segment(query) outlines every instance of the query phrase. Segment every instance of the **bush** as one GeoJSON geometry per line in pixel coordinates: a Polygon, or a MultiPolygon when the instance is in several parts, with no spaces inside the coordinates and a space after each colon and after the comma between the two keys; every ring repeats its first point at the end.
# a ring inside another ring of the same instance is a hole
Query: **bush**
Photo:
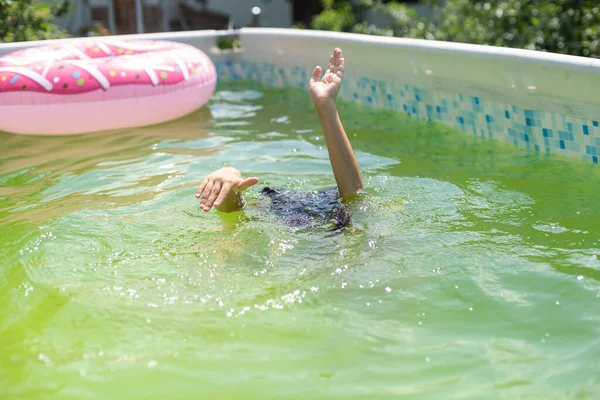
{"type": "Polygon", "coordinates": [[[417,16],[414,10],[395,2],[385,4],[380,1],[370,5],[371,1],[361,1],[358,6],[352,6],[349,1],[323,0],[324,11],[313,19],[312,28],[319,29],[340,30],[371,34],[452,41],[479,44],[521,48],[582,56],[600,57],[600,5],[596,5],[597,0],[448,0],[444,3],[437,0],[422,0],[431,4],[436,10],[434,20],[426,20],[417,16]],[[357,20],[356,11],[364,13],[364,7],[374,7],[393,21],[390,26],[379,28],[357,20]]]}
{"type": "Polygon", "coordinates": [[[67,33],[50,22],[56,17],[66,15],[69,10],[69,0],[58,0],[50,4],[45,3],[41,3],[37,0],[0,0],[0,42],[11,42],[49,39],[66,37],[67,33]]]}
{"type": "Polygon", "coordinates": [[[392,21],[391,25],[383,28],[378,28],[373,25],[369,25],[365,22],[357,24],[352,28],[352,32],[379,35],[405,37],[434,39],[433,35],[429,33],[428,29],[433,30],[435,26],[419,17],[415,10],[402,4],[393,2],[386,4],[376,3],[373,8],[380,13],[386,16],[392,21]]]}
{"type": "Polygon", "coordinates": [[[481,44],[521,48],[582,56],[600,57],[600,48],[598,44],[600,33],[600,9],[596,0],[555,0],[551,1],[533,0],[493,0],[472,2],[468,0],[450,0],[445,7],[439,10],[439,22],[432,33],[436,39],[481,44]]]}
{"type": "Polygon", "coordinates": [[[322,4],[324,9],[321,13],[314,17],[311,26],[313,29],[334,31],[348,31],[353,26],[356,21],[355,16],[355,12],[350,2],[346,1],[322,0],[322,4]]]}

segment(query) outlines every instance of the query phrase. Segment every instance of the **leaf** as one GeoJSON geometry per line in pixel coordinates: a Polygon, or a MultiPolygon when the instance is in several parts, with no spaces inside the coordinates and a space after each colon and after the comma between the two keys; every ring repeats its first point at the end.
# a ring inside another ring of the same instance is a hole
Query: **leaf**
{"type": "Polygon", "coordinates": [[[44,3],[37,0],[21,0],[17,1],[9,0],[0,0],[0,42],[24,41],[29,40],[60,38],[67,36],[66,32],[51,23],[55,17],[65,15],[69,10],[70,1],[66,0],[54,0],[50,3],[44,3]]]}

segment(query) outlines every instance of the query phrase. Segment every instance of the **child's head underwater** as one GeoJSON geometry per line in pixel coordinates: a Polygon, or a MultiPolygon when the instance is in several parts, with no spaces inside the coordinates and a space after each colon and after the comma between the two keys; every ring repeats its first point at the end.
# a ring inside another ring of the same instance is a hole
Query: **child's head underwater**
{"type": "Polygon", "coordinates": [[[282,191],[269,187],[265,187],[261,192],[262,195],[271,199],[270,209],[277,217],[280,222],[293,229],[300,229],[314,226],[319,223],[332,223],[334,231],[347,227],[350,222],[350,215],[347,209],[339,200],[339,194],[337,188],[331,188],[318,191],[307,192],[287,191],[282,191]]]}

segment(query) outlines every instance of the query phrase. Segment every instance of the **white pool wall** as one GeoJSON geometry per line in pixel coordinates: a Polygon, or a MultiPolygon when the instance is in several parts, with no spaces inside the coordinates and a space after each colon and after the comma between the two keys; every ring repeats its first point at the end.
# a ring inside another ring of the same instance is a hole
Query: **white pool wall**
{"type": "MultiPolygon", "coordinates": [[[[154,39],[173,40],[193,45],[206,52],[213,58],[221,79],[251,79],[273,87],[297,86],[305,88],[314,65],[324,65],[335,46],[342,48],[346,62],[345,79],[340,97],[366,106],[396,110],[418,118],[439,122],[486,139],[500,140],[543,153],[555,153],[598,163],[600,152],[600,76],[600,60],[515,49],[432,41],[303,30],[260,28],[245,28],[234,32],[241,38],[242,50],[221,53],[216,47],[217,38],[224,32],[210,31],[168,33],[123,36],[124,39],[154,39]]],[[[0,56],[14,50],[49,43],[44,41],[0,45],[0,56]]]]}
{"type": "Polygon", "coordinates": [[[341,97],[367,106],[397,110],[419,118],[440,122],[479,137],[503,141],[543,153],[555,153],[570,157],[581,158],[597,163],[600,152],[600,98],[597,94],[600,87],[600,60],[516,49],[432,41],[316,31],[277,29],[240,29],[240,36],[244,51],[238,66],[220,69],[221,76],[259,80],[273,86],[304,86],[314,66],[325,64],[334,47],[342,48],[346,59],[345,80],[341,97]]]}

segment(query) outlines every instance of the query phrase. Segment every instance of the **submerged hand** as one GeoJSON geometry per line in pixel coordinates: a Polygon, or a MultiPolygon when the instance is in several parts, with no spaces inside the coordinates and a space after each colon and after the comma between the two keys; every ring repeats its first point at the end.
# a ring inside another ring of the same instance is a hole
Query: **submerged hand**
{"type": "Polygon", "coordinates": [[[231,167],[226,167],[215,171],[206,177],[200,186],[196,194],[196,198],[201,198],[200,207],[203,211],[208,212],[212,206],[218,207],[226,201],[229,195],[236,191],[241,192],[258,183],[258,178],[254,177],[243,179],[240,172],[236,169],[231,167]]]}
{"type": "Polygon", "coordinates": [[[314,70],[309,85],[309,90],[311,99],[316,107],[328,102],[335,102],[336,98],[341,86],[344,70],[344,60],[341,49],[336,48],[329,60],[328,66],[324,76],[321,79],[322,69],[319,65],[314,70]]]}

